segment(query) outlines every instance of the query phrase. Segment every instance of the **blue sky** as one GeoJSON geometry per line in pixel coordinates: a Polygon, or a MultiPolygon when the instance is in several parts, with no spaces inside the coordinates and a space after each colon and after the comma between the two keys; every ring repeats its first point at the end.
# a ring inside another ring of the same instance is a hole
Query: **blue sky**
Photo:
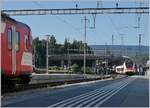
{"type": "MultiPolygon", "coordinates": [[[[132,26],[136,26],[138,25],[138,21],[137,20],[139,15],[135,14],[129,14],[131,15],[125,14],[118,15],[110,14],[112,15],[105,14],[101,14],[96,16],[96,29],[90,29],[91,26],[93,26],[93,20],[92,15],[86,15],[89,20],[87,32],[87,41],[89,45],[93,45],[96,44],[98,45],[111,44],[111,38],[113,33],[114,37],[114,44],[120,45],[121,43],[121,34],[123,34],[124,40],[124,45],[138,45],[138,35],[142,33],[142,45],[148,45],[149,40],[148,31],[148,15],[146,14],[142,14],[140,18],[141,19],[140,23],[140,27],[142,27],[138,30],[133,28],[132,26]]],[[[54,35],[58,43],[63,43],[65,38],[69,38],[70,41],[75,40],[73,39],[79,40],[83,40],[84,31],[84,27],[83,22],[80,20],[83,19],[85,15],[56,15],[54,16],[50,15],[46,15],[44,16],[12,16],[17,20],[23,22],[27,24],[31,27],[32,31],[32,34],[34,38],[36,37],[45,38],[45,35],[50,34],[50,35],[54,35]]],[[[40,2],[42,1],[14,2],[10,1],[4,2],[2,2],[2,10],[5,9],[28,9],[35,8],[33,9],[42,8],[75,8],[75,4],[77,3],[80,8],[92,7],[96,7],[96,1],[92,2],[93,1],[80,2],[79,0],[75,0],[71,2],[65,1],[60,2],[48,1],[40,2]]],[[[129,2],[117,2],[119,3],[119,7],[127,7],[140,6],[140,3],[136,1],[132,2],[127,1],[129,2]]],[[[111,1],[107,2],[102,2],[102,7],[115,7],[115,2],[111,1]]],[[[142,6],[147,6],[148,4],[147,2],[143,2],[142,6]]]]}

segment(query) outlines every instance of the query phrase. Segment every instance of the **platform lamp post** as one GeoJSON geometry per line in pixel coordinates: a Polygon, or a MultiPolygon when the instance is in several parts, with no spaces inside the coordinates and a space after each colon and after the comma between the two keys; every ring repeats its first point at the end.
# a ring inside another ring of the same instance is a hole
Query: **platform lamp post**
{"type": "Polygon", "coordinates": [[[48,70],[49,64],[48,60],[49,56],[48,51],[49,48],[48,47],[49,39],[50,35],[46,35],[47,38],[46,43],[46,74],[48,74],[48,70]]]}

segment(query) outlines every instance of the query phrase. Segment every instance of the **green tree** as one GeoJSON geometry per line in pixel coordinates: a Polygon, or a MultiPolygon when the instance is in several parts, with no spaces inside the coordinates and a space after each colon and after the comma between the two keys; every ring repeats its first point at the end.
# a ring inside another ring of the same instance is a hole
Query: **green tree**
{"type": "MultiPolygon", "coordinates": [[[[51,36],[49,40],[48,39],[49,49],[49,54],[67,54],[68,52],[68,47],[69,49],[69,53],[72,54],[83,54],[84,52],[84,43],[81,41],[73,40],[73,41],[71,44],[67,39],[67,38],[65,39],[64,44],[58,44],[54,36],[51,36]]],[[[46,65],[46,42],[48,41],[44,40],[40,40],[37,36],[37,38],[33,39],[32,45],[33,53],[35,60],[34,59],[35,63],[35,66],[40,67],[45,67],[46,65]]],[[[87,53],[91,53],[92,51],[92,50],[86,43],[87,53]]]]}
{"type": "MultiPolygon", "coordinates": [[[[91,67],[86,67],[86,74],[94,74],[94,73],[91,67]]],[[[84,73],[84,67],[81,67],[81,72],[84,73]]]]}
{"type": "Polygon", "coordinates": [[[45,62],[46,59],[46,55],[45,57],[46,51],[46,41],[44,40],[39,40],[38,36],[37,39],[36,37],[33,41],[32,47],[33,49],[33,53],[35,61],[35,66],[38,67],[44,67],[45,65],[46,60],[45,62]]]}
{"type": "Polygon", "coordinates": [[[55,47],[56,45],[56,40],[54,36],[52,35],[49,40],[49,46],[51,47],[55,47]]]}
{"type": "Polygon", "coordinates": [[[72,73],[79,73],[80,72],[80,68],[77,64],[73,64],[71,67],[72,73]]]}
{"type": "Polygon", "coordinates": [[[64,45],[63,44],[64,48],[64,53],[68,53],[68,51],[71,47],[71,43],[69,42],[67,38],[65,38],[64,45]]]}
{"type": "Polygon", "coordinates": [[[49,44],[49,54],[55,54],[56,51],[55,50],[57,45],[55,37],[52,35],[49,40],[48,42],[49,44]]]}

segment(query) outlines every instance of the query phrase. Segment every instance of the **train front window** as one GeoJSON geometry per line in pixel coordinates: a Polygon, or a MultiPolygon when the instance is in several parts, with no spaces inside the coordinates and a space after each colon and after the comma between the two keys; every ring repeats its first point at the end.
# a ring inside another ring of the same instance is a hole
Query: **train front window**
{"type": "Polygon", "coordinates": [[[7,33],[8,39],[8,48],[11,49],[12,49],[12,30],[10,29],[9,28],[7,33]]]}
{"type": "Polygon", "coordinates": [[[133,62],[126,62],[126,67],[128,68],[132,68],[133,66],[133,62]]]}
{"type": "Polygon", "coordinates": [[[19,45],[20,41],[19,43],[20,39],[20,33],[18,32],[16,32],[16,41],[15,48],[17,52],[19,49],[19,45]]]}

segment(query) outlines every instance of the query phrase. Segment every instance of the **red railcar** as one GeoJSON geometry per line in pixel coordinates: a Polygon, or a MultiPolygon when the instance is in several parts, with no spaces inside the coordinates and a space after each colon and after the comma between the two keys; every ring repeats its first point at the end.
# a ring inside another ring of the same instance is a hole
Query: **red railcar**
{"type": "Polygon", "coordinates": [[[5,83],[6,81],[6,79],[11,81],[11,82],[15,81],[19,81],[21,83],[29,83],[30,79],[30,76],[32,72],[32,49],[31,47],[32,43],[31,30],[29,26],[23,23],[17,21],[11,18],[4,14],[1,14],[1,67],[2,83],[5,83]],[[3,81],[4,79],[5,81],[3,81]]]}

